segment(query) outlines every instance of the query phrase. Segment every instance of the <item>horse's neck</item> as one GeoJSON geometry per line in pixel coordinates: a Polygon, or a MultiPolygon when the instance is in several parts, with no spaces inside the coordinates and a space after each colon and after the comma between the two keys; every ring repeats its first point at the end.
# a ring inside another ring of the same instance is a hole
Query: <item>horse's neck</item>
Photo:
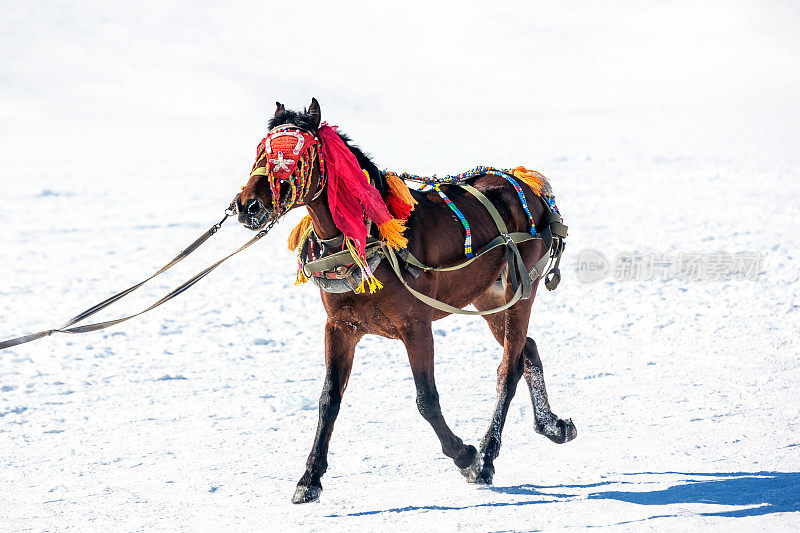
{"type": "Polygon", "coordinates": [[[341,232],[334,223],[327,199],[326,190],[317,198],[308,203],[306,206],[313,223],[314,232],[320,239],[330,239],[338,236],[341,232]]]}

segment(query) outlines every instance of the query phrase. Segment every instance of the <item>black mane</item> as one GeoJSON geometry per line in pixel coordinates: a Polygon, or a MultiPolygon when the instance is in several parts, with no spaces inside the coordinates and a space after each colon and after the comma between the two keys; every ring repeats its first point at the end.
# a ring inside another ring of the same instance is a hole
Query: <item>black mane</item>
{"type": "Polygon", "coordinates": [[[368,172],[371,181],[381,194],[383,196],[386,190],[386,185],[384,177],[379,170],[369,155],[363,152],[357,145],[353,144],[348,135],[337,131],[338,135],[355,156],[359,163],[360,167],[368,172]]]}
{"type": "MultiPolygon", "coordinates": [[[[361,168],[367,171],[373,184],[383,196],[386,191],[386,184],[383,176],[369,155],[363,152],[357,145],[353,144],[351,139],[345,134],[337,131],[338,135],[355,156],[361,168]]],[[[316,135],[318,132],[314,119],[308,114],[307,110],[300,112],[289,110],[284,110],[270,119],[268,126],[270,130],[278,126],[286,124],[291,124],[299,127],[316,135]]]]}
{"type": "Polygon", "coordinates": [[[290,110],[284,110],[270,119],[268,126],[270,130],[278,126],[286,124],[291,124],[299,127],[316,135],[317,133],[317,128],[314,119],[305,111],[301,113],[290,110]]]}

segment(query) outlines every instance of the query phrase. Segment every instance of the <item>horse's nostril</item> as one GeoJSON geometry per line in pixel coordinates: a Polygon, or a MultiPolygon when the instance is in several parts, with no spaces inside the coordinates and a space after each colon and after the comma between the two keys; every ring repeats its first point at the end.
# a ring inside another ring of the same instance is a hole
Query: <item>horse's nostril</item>
{"type": "Polygon", "coordinates": [[[262,205],[261,201],[256,198],[255,199],[251,199],[246,202],[245,207],[246,212],[250,215],[255,215],[259,213],[262,209],[262,205]]]}

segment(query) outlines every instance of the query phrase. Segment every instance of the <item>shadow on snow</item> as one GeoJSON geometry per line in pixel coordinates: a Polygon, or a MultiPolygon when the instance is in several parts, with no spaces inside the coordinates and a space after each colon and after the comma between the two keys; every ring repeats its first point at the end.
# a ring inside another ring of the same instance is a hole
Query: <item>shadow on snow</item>
{"type": "Polygon", "coordinates": [[[529,501],[509,502],[489,502],[472,505],[458,506],[428,505],[430,506],[410,506],[368,511],[357,512],[340,515],[327,515],[326,518],[348,517],[374,515],[385,513],[398,513],[412,511],[441,511],[460,510],[476,508],[489,507],[522,506],[534,504],[554,503],[560,500],[527,500],[529,501]]]}
{"type": "Polygon", "coordinates": [[[665,489],[652,491],[611,491],[589,494],[588,499],[608,499],[644,505],[663,505],[687,503],[698,503],[734,506],[758,506],[744,509],[716,512],[700,513],[705,516],[742,517],[763,515],[773,513],[800,511],[800,473],[794,472],[720,473],[691,473],[668,472],[664,474],[676,474],[709,477],[713,479],[705,480],[688,480],[665,489]]]}
{"type": "MultiPolygon", "coordinates": [[[[680,475],[710,478],[681,480],[667,489],[648,491],[611,491],[590,493],[584,498],[614,500],[641,505],[665,505],[694,503],[711,504],[750,508],[698,514],[705,516],[736,517],[756,516],[773,513],[800,511],[800,472],[706,473],[668,472],[642,472],[628,475],[633,476],[647,475],[651,476],[680,475]]],[[[637,482],[623,481],[604,481],[599,483],[543,486],[529,484],[504,487],[487,487],[493,493],[518,496],[533,496],[540,499],[527,499],[510,502],[485,502],[474,505],[454,506],[437,505],[396,507],[387,509],[356,512],[344,515],[330,515],[327,517],[358,516],[415,511],[443,511],[485,507],[523,506],[534,504],[562,502],[571,499],[582,499],[581,494],[573,494],[567,489],[593,489],[600,486],[626,484],[641,485],[637,482]],[[559,488],[559,493],[541,492],[559,488]]]]}

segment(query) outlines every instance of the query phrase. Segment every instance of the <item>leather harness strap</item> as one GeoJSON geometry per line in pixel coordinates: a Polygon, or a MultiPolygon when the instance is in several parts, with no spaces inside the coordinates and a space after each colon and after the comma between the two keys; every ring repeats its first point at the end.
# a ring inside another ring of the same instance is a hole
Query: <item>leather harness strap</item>
{"type": "MultiPolygon", "coordinates": [[[[567,226],[563,224],[561,217],[544,202],[548,215],[548,226],[534,235],[526,232],[508,232],[507,227],[497,209],[483,193],[471,185],[460,183],[455,185],[461,187],[479,200],[489,213],[498,229],[499,235],[486,244],[471,258],[450,267],[435,267],[424,264],[406,249],[395,252],[392,247],[374,239],[367,242],[367,255],[381,253],[387,260],[391,268],[401,283],[419,300],[436,309],[455,314],[476,315],[485,315],[499,312],[509,308],[520,300],[530,298],[531,294],[531,282],[544,274],[548,261],[555,259],[555,267],[551,273],[553,278],[544,280],[548,290],[554,290],[561,278],[557,270],[563,248],[563,240],[567,234],[567,226]],[[445,303],[417,291],[408,285],[403,276],[403,270],[400,261],[420,270],[439,272],[447,272],[459,270],[466,267],[482,256],[500,246],[506,246],[506,262],[508,266],[508,277],[514,293],[509,301],[498,307],[489,310],[479,311],[464,310],[445,303]],[[545,252],[530,270],[526,268],[518,249],[518,244],[537,239],[542,241],[545,246],[545,252]]],[[[307,263],[303,267],[307,276],[330,270],[352,262],[352,258],[349,252],[344,250],[307,263]]]]}

